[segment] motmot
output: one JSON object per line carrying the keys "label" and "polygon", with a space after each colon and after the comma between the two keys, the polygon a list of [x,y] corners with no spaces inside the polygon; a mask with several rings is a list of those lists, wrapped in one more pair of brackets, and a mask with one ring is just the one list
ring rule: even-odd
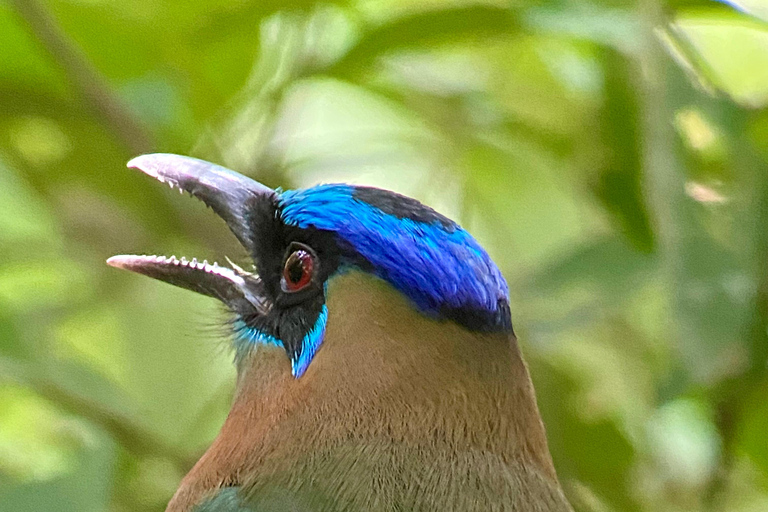
{"label": "motmot", "polygon": [[215,441],[183,479],[167,508],[168,512],[359,511],[480,511],[567,512],[571,509],[558,482],[531,380],[512,327],[508,285],[499,269],[478,242],[457,223],[412,198],[376,188],[343,184],[324,184],[298,190],[274,190],[232,170],[201,160],[172,154],[148,154],[133,159],[127,165],[202,201],[222,218],[252,260],[246,267],[164,256],[116,255],[107,261],[112,266],[137,272],[220,300],[231,313],[231,337],[237,374],[232,407]]}

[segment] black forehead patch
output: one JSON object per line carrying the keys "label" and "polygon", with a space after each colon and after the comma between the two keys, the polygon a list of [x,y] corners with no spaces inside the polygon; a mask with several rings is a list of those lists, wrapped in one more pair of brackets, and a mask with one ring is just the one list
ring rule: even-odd
{"label": "black forehead patch", "polygon": [[453,232],[457,226],[454,222],[431,208],[412,198],[389,191],[372,187],[354,186],[353,198],[377,208],[383,212],[399,219],[409,219],[421,223],[429,224],[440,223],[446,231]]}

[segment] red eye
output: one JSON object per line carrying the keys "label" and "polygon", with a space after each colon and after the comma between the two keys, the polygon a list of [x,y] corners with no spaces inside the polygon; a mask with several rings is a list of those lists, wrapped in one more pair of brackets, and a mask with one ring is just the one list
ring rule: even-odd
{"label": "red eye", "polygon": [[292,292],[298,291],[304,288],[311,282],[314,270],[314,261],[312,255],[304,250],[300,249],[293,252],[286,260],[283,272],[283,288],[285,291]]}

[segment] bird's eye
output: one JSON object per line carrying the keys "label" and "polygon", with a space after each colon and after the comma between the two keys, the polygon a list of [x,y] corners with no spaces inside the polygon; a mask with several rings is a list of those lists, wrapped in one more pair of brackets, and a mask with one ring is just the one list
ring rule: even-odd
{"label": "bird's eye", "polygon": [[282,286],[284,291],[289,292],[294,292],[299,291],[306,287],[312,280],[315,265],[312,255],[307,251],[303,249],[298,249],[291,253],[285,262],[283,273]]}

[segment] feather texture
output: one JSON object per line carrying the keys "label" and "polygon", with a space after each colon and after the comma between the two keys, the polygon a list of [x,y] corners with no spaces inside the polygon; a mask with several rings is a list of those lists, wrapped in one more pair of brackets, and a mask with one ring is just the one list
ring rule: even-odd
{"label": "feather texture", "polygon": [[[414,200],[385,191],[343,185],[322,185],[306,189],[282,192],[279,201],[282,219],[286,224],[332,232],[370,265],[374,274],[384,279],[409,298],[424,312],[433,316],[454,319],[471,329],[486,330],[509,330],[508,286],[500,271],[486,252],[469,233],[453,222]],[[379,197],[390,198],[385,211],[381,200],[372,205],[362,200],[372,195],[359,194],[360,190],[376,190]]]}
{"label": "feather texture", "polygon": [[309,511],[481,511],[557,512],[570,510],[557,481],[528,373],[514,337],[509,333],[474,333],[452,322],[439,321],[420,314],[388,284],[356,271],[332,279],[328,288],[328,318],[324,344],[302,379],[293,379],[289,362],[278,347],[263,346],[239,363],[237,395],[231,411],[217,440],[184,480],[167,512],[292,510]]}

